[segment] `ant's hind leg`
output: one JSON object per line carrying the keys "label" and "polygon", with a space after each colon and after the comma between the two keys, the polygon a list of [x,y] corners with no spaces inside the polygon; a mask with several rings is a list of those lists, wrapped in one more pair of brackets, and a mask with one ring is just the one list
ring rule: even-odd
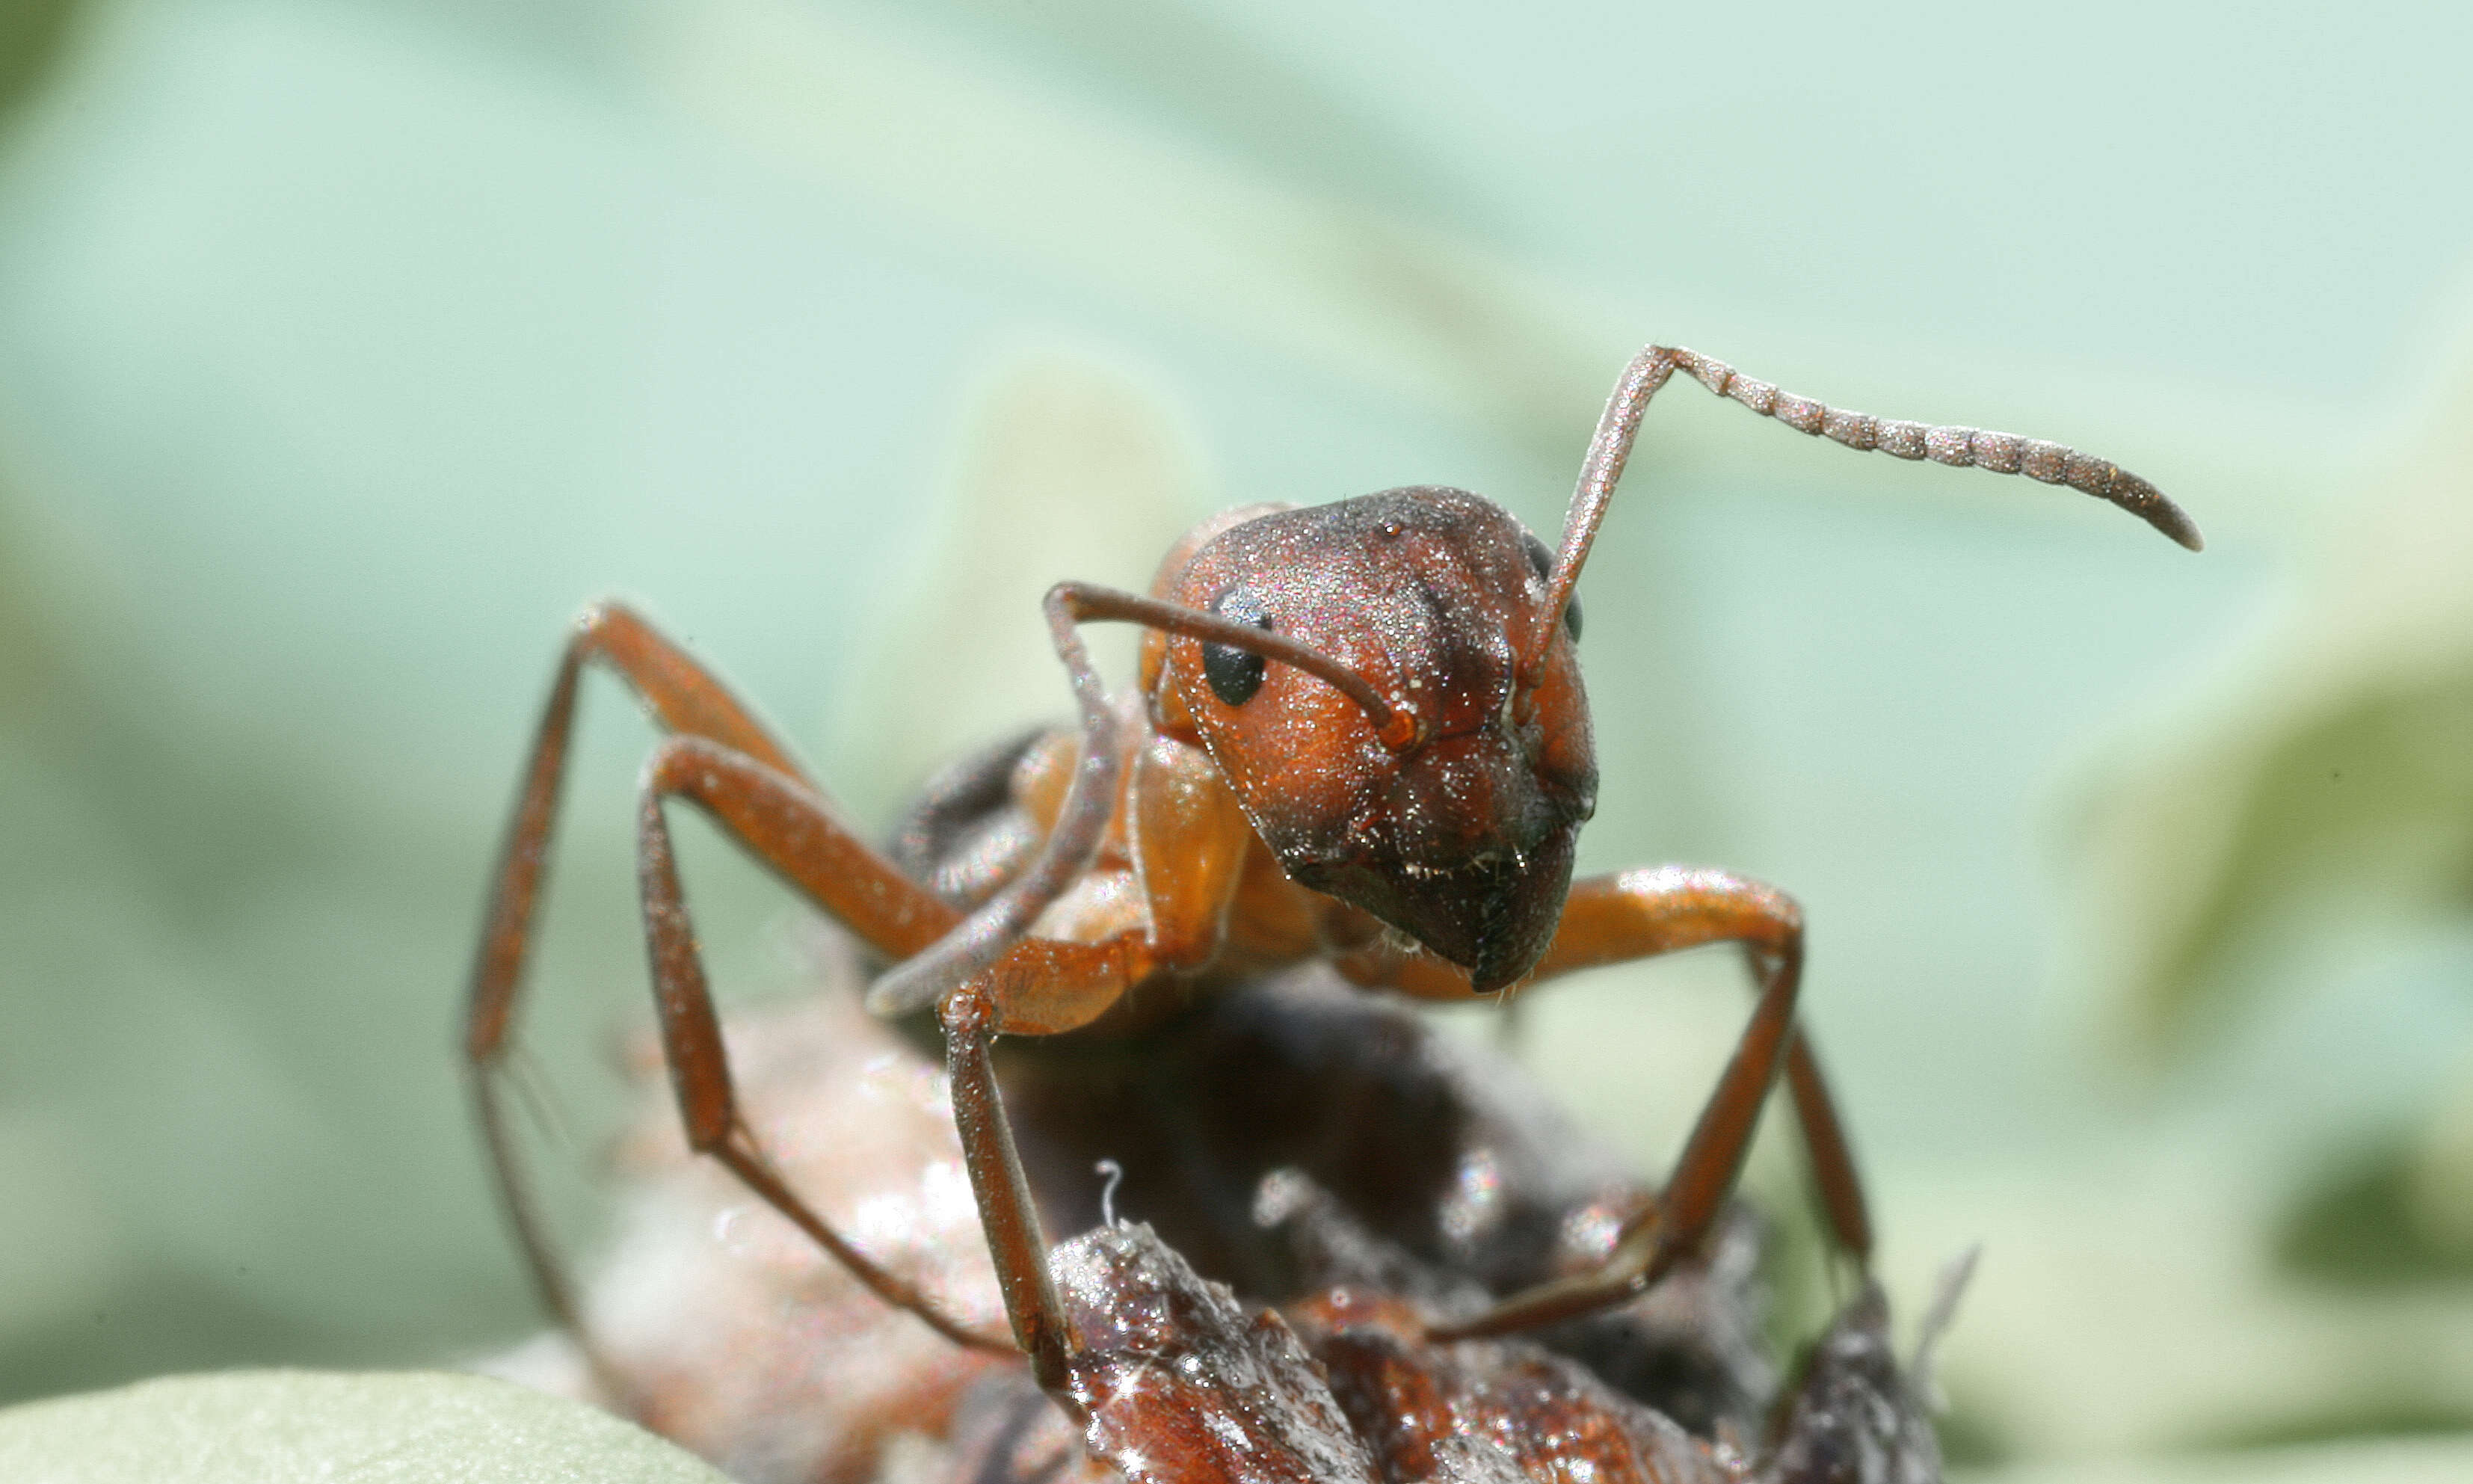
{"label": "ant's hind leg", "polygon": [[1793,1099],[1828,1223],[1836,1242],[1860,1264],[1868,1262],[1871,1230],[1852,1155],[1816,1060],[1794,1021],[1803,955],[1802,914],[1790,898],[1765,885],[1719,871],[1667,868],[1589,878],[1573,887],[1556,938],[1536,971],[1537,978],[1717,943],[1741,944],[1762,986],[1750,1018],[1655,1205],[1619,1233],[1614,1249],[1598,1271],[1518,1294],[1471,1321],[1435,1329],[1441,1337],[1501,1333],[1578,1316],[1639,1293],[1698,1246],[1734,1188],[1767,1093],[1783,1073]]}

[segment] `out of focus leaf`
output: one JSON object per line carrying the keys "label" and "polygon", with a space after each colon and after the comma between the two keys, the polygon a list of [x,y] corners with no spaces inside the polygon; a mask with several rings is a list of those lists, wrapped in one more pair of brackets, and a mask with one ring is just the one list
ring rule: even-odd
{"label": "out of focus leaf", "polygon": [[[2098,802],[2085,841],[2103,922],[2090,937],[2115,945],[2114,988],[2135,1042],[2153,1055],[2183,1055],[2201,1042],[2197,1032],[2278,981],[2267,966],[2315,943],[2473,921],[2473,353],[2461,353],[2416,418],[2404,451],[2328,515],[2331,528],[2291,608],[2202,717],[2121,774]],[[2473,1088],[2464,1085],[2419,1133],[2339,1170],[2299,1200],[2277,1245],[2286,1267],[2324,1280],[2383,1282],[2461,1275],[2473,1260]]]}
{"label": "out of focus leaf", "polygon": [[2389,1438],[2297,1446],[2195,1450],[2176,1455],[2073,1460],[2006,1470],[1994,1476],[2003,1484],[2454,1484],[2462,1479],[2473,1451],[2459,1438]]}
{"label": "out of focus leaf", "polygon": [[[1234,164],[1143,126],[1130,127],[1087,99],[1025,91],[997,71],[961,67],[856,8],[791,5],[779,0],[677,0],[649,9],[643,55],[658,91],[687,118],[828,182],[833,194],[931,230],[944,252],[974,251],[1107,286],[1110,295],[1167,317],[1319,364],[1357,383],[1447,409],[1564,464],[1582,443],[1612,371],[1635,347],[1639,331],[1580,309],[1573,295],[1464,238]],[[1220,89],[1294,93],[1304,83],[1273,64],[1248,70],[1220,49]],[[1358,134],[1317,141],[1319,157],[1344,156]],[[1116,48],[1140,44],[1101,21]]]}
{"label": "out of focus leaf", "polygon": [[[1068,679],[1040,616],[1044,594],[1055,582],[1075,578],[1146,592],[1161,556],[1183,530],[1212,509],[1190,437],[1140,375],[1071,350],[1043,348],[1013,352],[984,374],[960,434],[956,473],[922,574],[863,643],[874,662],[840,720],[847,753],[859,760],[861,777],[898,779],[906,791],[961,746],[975,746],[1037,721],[1067,717],[1072,706]],[[1085,642],[1109,683],[1130,683],[1138,636],[1128,625],[1094,625],[1085,629]],[[888,813],[901,802],[849,791],[862,804]]]}
{"label": "out of focus leaf", "polygon": [[2345,923],[2445,921],[2473,913],[2473,354],[2464,355],[2420,416],[2408,450],[2330,515],[2321,557],[2282,621],[2221,685],[2221,701],[2111,778],[2097,800],[2081,840],[2101,920],[2097,934],[2115,944],[2114,985],[2146,1045],[2174,1047],[2221,992],[2258,980],[2239,973],[2245,951]]}
{"label": "out of focus leaf", "polygon": [[[2347,1163],[2318,1182],[2287,1216],[2277,1240],[2277,1257],[2285,1267],[2319,1280],[2364,1286],[2381,1286],[2434,1279],[2473,1277],[2473,1254],[2455,1252],[2434,1240],[2417,1215],[2416,1170],[2411,1148],[2391,1142]],[[2473,1415],[2462,1425],[2473,1426]]]}
{"label": "out of focus leaf", "polygon": [[19,1484],[281,1484],[311,1480],[387,1484],[579,1484],[583,1481],[640,1481],[644,1484],[718,1484],[722,1476],[673,1445],[598,1410],[486,1377],[440,1373],[239,1372],[158,1379],[113,1391],[63,1398],[0,1411],[0,1476]]}
{"label": "out of focus leaf", "polygon": [[0,8],[0,113],[5,113],[34,89],[61,50],[69,33],[71,17],[79,9],[78,0],[12,0]]}

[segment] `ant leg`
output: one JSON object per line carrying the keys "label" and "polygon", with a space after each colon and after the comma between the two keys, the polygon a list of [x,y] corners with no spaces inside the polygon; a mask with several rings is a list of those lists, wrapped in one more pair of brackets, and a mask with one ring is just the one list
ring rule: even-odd
{"label": "ant leg", "polygon": [[1063,1310],[1048,1265],[1048,1249],[1003,1107],[989,1050],[999,1024],[997,1006],[1007,982],[1018,978],[1010,956],[994,970],[975,977],[947,995],[940,1012],[946,1039],[950,1094],[970,1177],[1015,1337],[1042,1389],[1060,1399],[1068,1397],[1068,1363],[1079,1343]]}
{"label": "ant leg", "polygon": [[[1741,941],[1750,952],[1755,974],[1766,978],[1763,958],[1789,945],[1799,965],[1802,925],[1800,909],[1789,896],[1770,887],[1719,870],[1664,867],[1588,878],[1573,885],[1556,938],[1536,971],[1540,979],[1587,968],[1650,957],[1709,942]],[[1837,1244],[1861,1267],[1868,1267],[1873,1236],[1867,1207],[1849,1141],[1809,1034],[1798,1028],[1786,1048],[1783,1074],[1794,1108],[1824,1214]]]}
{"label": "ant leg", "polygon": [[[543,879],[584,664],[601,660],[636,692],[666,730],[684,735],[702,736],[759,762],[814,791],[804,771],[711,674],[625,607],[601,602],[581,613],[564,651],[529,757],[518,801],[494,871],[484,929],[468,985],[467,1049],[474,1063],[491,1064],[502,1051],[529,947],[530,931]],[[847,850],[878,900],[843,914],[852,926],[880,950],[900,957],[916,952],[948,928],[957,916],[864,844],[850,836]]]}
{"label": "ant leg", "polygon": [[1627,1298],[1653,1283],[1701,1241],[1736,1183],[1766,1095],[1783,1071],[1795,1104],[1832,1233],[1860,1264],[1868,1260],[1871,1230],[1853,1159],[1815,1058],[1793,1021],[1803,955],[1802,914],[1790,898],[1767,887],[1725,872],[1664,868],[1592,878],[1573,885],[1555,939],[1536,972],[1541,977],[1716,943],[1744,945],[1761,981],[1761,992],[1738,1047],[1696,1121],[1657,1205],[1620,1233],[1614,1250],[1598,1271],[1521,1293],[1472,1320],[1433,1330],[1443,1339],[1497,1333],[1565,1320]]}
{"label": "ant leg", "polygon": [[[1637,960],[1715,943],[1741,942],[1752,950],[1755,973],[1767,978],[1760,958],[1769,945],[1800,941],[1800,913],[1790,898],[1775,890],[1727,873],[1669,867],[1589,878],[1573,884],[1555,939],[1527,982],[1533,983],[1584,969]],[[1836,1244],[1861,1267],[1867,1267],[1873,1239],[1867,1206],[1849,1142],[1809,1035],[1798,1028],[1785,1050],[1783,1076],[1792,1100],[1825,1217]],[[1416,998],[1463,1001],[1473,993],[1466,970],[1427,954],[1403,958],[1380,948],[1339,957],[1337,967],[1357,983],[1389,987]],[[1740,903],[1744,911],[1712,920],[1704,907],[1709,898]]]}
{"label": "ant leg", "polygon": [[[667,730],[710,740],[805,785],[803,771],[717,680],[636,613],[606,602],[582,612],[562,653],[494,871],[468,993],[464,1046],[476,1108],[496,1191],[546,1310],[582,1344],[596,1376],[616,1396],[625,1390],[587,1339],[572,1291],[532,1199],[506,1115],[498,1076],[511,1045],[512,1025],[544,874],[584,665],[603,663],[635,690]],[[897,955],[915,952],[946,930],[958,916],[823,814],[820,801],[812,811],[811,845],[780,852],[815,863],[813,871],[786,873],[881,950]],[[838,892],[819,891],[826,877],[840,883]]]}
{"label": "ant leg", "polygon": [[1106,591],[1072,582],[1052,586],[1042,603],[1052,643],[1073,689],[1079,714],[1080,737],[1074,771],[1059,813],[1038,856],[1012,881],[934,943],[884,974],[869,989],[866,1004],[871,1013],[891,1018],[925,1008],[989,968],[1021,941],[1038,916],[1086,872],[1116,807],[1120,762],[1116,716],[1078,633],[1078,624],[1095,613],[1090,597]]}
{"label": "ant leg", "polygon": [[639,804],[639,877],[655,998],[663,1047],[690,1148],[715,1159],[831,1255],[884,1303],[912,1313],[956,1345],[1011,1352],[1005,1339],[977,1333],[948,1315],[915,1285],[884,1269],[850,1244],[786,1185],[748,1127],[734,1096],[721,1028],[684,898],[663,808],[668,797],[683,796],[699,804],[773,869],[831,905],[847,883],[818,894],[810,882],[833,853],[819,843],[841,835],[811,792],[760,761],[699,737],[681,737],[662,743],[645,768]]}
{"label": "ant leg", "polygon": [[1837,1245],[1853,1258],[1858,1270],[1868,1270],[1873,1235],[1861,1182],[1844,1128],[1808,1032],[1798,1029],[1788,1049],[1784,1075],[1793,1104],[1821,1207]]}

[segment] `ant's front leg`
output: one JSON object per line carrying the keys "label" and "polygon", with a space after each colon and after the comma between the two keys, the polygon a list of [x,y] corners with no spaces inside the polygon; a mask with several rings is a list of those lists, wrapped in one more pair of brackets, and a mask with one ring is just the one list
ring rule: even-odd
{"label": "ant's front leg", "polygon": [[[1015,1338],[1044,1391],[1074,1410],[1069,1367],[1082,1343],[1063,1309],[1049,1268],[1049,1250],[1005,1113],[990,1052],[997,1034],[1056,1035],[1086,1024],[1156,971],[1201,964],[1216,951],[1241,872],[1251,831],[1223,778],[1198,749],[1152,736],[1135,754],[1129,789],[1116,798],[1116,738],[1105,698],[1075,627],[1081,622],[1137,616],[1196,624],[1216,634],[1236,625],[1087,585],[1062,583],[1048,594],[1044,607],[1053,642],[1079,702],[1083,729],[1074,772],[1040,861],[931,949],[878,981],[870,993],[870,1009],[897,1013],[933,999],[945,1032],[951,1102],[968,1171]],[[1128,833],[1146,911],[1146,927],[1088,943],[1022,936],[1023,930],[1087,867],[1113,807],[1130,810]]]}
{"label": "ant's front leg", "polygon": [[[1599,1271],[1528,1290],[1464,1323],[1436,1328],[1438,1338],[1500,1333],[1557,1322],[1624,1300],[1654,1282],[1701,1242],[1736,1184],[1767,1093],[1783,1072],[1792,1096],[1828,1223],[1837,1244],[1861,1265],[1868,1262],[1872,1235],[1861,1184],[1842,1127],[1808,1037],[1797,1031],[1794,1014],[1804,955],[1800,908],[1777,890],[1727,872],[1667,867],[1589,878],[1573,884],[1554,941],[1535,970],[1536,979],[1714,944],[1743,945],[1760,981],[1760,996],[1733,1055],[1693,1129],[1656,1206],[1625,1227]],[[1425,997],[1453,997],[1451,966],[1418,958],[1400,965],[1390,976],[1400,989]],[[1467,994],[1465,974],[1459,974],[1456,995]]]}
{"label": "ant's front leg", "polygon": [[1000,1023],[999,1004],[1021,978],[1011,956],[947,994],[939,1010],[946,1040],[950,1095],[965,1160],[1014,1335],[1042,1389],[1060,1399],[1068,1397],[1068,1365],[1078,1341],[1063,1310],[1049,1268],[1048,1248],[1003,1107],[991,1058],[991,1046]]}
{"label": "ant's front leg", "polygon": [[[1782,1015],[1790,1015],[1799,981],[1804,941],[1801,910],[1791,898],[1768,885],[1720,870],[1667,866],[1597,876],[1573,884],[1555,938],[1535,972],[1541,978],[1649,957],[1707,943],[1741,942],[1764,986],[1764,996],[1727,1074],[1733,1078],[1772,997],[1783,997]],[[1868,1266],[1873,1239],[1866,1203],[1848,1139],[1808,1033],[1797,1028],[1786,1045],[1783,1069],[1825,1216],[1836,1244],[1861,1266]],[[1722,1081],[1710,1109],[1712,1113],[1728,1089]],[[1732,1185],[1731,1176],[1716,1198],[1721,1201]],[[1698,1135],[1683,1157],[1688,1164]],[[1702,1222],[1715,1216],[1714,1203]]]}

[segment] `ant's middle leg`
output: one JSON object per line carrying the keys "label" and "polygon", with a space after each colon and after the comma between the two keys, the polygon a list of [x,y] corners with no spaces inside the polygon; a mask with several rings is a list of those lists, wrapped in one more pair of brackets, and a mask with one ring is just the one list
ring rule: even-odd
{"label": "ant's middle leg", "polygon": [[684,737],[662,743],[645,768],[638,811],[639,879],[655,1000],[663,1049],[690,1149],[713,1158],[831,1255],[879,1299],[911,1313],[957,1345],[1010,1352],[1007,1339],[975,1331],[946,1313],[929,1296],[856,1249],[790,1189],[745,1120],[732,1086],[722,1031],[684,897],[663,805],[672,796],[689,799],[783,877],[838,913],[852,883],[833,874],[844,844],[854,845],[807,788],[754,758],[702,738]]}
{"label": "ant's middle leg", "polygon": [[1753,1013],[1654,1207],[1619,1233],[1614,1249],[1597,1272],[1538,1286],[1465,1322],[1435,1329],[1441,1338],[1501,1333],[1578,1316],[1637,1294],[1699,1245],[1735,1186],[1767,1093],[1782,1074],[1789,1087],[1831,1234],[1860,1266],[1868,1262],[1872,1233],[1853,1157],[1815,1056],[1794,1021],[1804,947],[1800,910],[1790,898],[1769,887],[1725,872],[1669,867],[1590,878],[1573,884],[1554,941],[1535,971],[1538,978],[1717,943],[1740,943],[1748,953],[1761,986]]}
{"label": "ant's middle leg", "polygon": [[[564,649],[532,746],[516,805],[492,878],[484,927],[468,986],[466,1037],[467,1055],[476,1065],[494,1065],[505,1049],[543,880],[584,667],[590,662],[605,664],[634,690],[666,730],[713,742],[798,782],[821,802],[812,780],[720,681],[638,615],[615,603],[597,603],[580,614]],[[950,928],[960,916],[859,840],[835,826],[834,866],[851,870],[865,888],[836,912],[876,949],[898,958],[916,953]]]}
{"label": "ant's middle leg", "polygon": [[1046,1254],[987,1064],[987,1042],[998,1027],[1080,1023],[1123,991],[1130,942],[1077,945],[1023,938],[1031,922],[1086,867],[1112,811],[1117,762],[1114,715],[1074,626],[1082,619],[1071,585],[1060,585],[1044,605],[1052,639],[1074,689],[1082,723],[1077,764],[1059,816],[1040,852],[1019,874],[967,918],[934,898],[840,826],[811,786],[756,756],[698,735],[671,738],[648,761],[639,799],[639,877],[655,993],[664,1049],[691,1148],[713,1157],[831,1254],[875,1293],[961,1345],[1010,1352],[1013,1343],[963,1328],[918,1290],[858,1253],[785,1185],[749,1130],[736,1102],[717,1016],[685,907],[663,805],[671,796],[692,801],[787,881],[903,962],[870,992],[869,1009],[889,1015],[941,1001],[959,1029],[951,1036],[956,1117],[1014,1329],[1044,1385],[1063,1386],[1066,1332],[1045,1264]]}
{"label": "ant's middle leg", "polygon": [[[717,1159],[888,1303],[913,1313],[957,1344],[1008,1351],[1010,1343],[959,1326],[923,1294],[857,1252],[788,1189],[754,1139],[736,1105],[721,1031],[680,885],[663,804],[674,795],[696,803],[783,878],[885,948],[908,959],[870,993],[871,1010],[898,1012],[932,995],[969,1023],[953,1054],[957,1123],[1017,1336],[1044,1384],[1063,1385],[1062,1320],[1046,1276],[1045,1252],[986,1063],[986,1043],[1000,1024],[1079,1023],[1123,990],[1131,943],[1065,944],[1022,937],[1039,913],[1085,870],[1113,806],[1117,762],[1114,716],[1075,628],[1080,619],[1069,586],[1060,586],[1044,604],[1052,640],[1072,682],[1081,715],[1080,754],[1059,818],[1033,862],[967,919],[933,899],[838,824],[814,790],[759,758],[698,736],[666,741],[647,764],[640,797],[639,874],[652,974],[664,1048],[691,1147]],[[935,904],[935,913],[901,914],[903,893]]]}
{"label": "ant's middle leg", "polygon": [[756,833],[776,839],[775,865],[879,949],[896,956],[917,952],[948,929],[960,917],[833,821],[797,763],[718,680],[639,616],[620,605],[602,603],[580,615],[561,655],[492,882],[468,993],[464,1044],[476,1110],[499,1199],[546,1308],[583,1346],[594,1372],[614,1396],[624,1396],[622,1380],[598,1357],[582,1328],[571,1286],[532,1201],[506,1116],[499,1073],[512,1045],[512,1027],[540,894],[584,669],[590,663],[604,664],[636,692],[662,727],[756,763],[799,797],[795,806],[751,799]]}

